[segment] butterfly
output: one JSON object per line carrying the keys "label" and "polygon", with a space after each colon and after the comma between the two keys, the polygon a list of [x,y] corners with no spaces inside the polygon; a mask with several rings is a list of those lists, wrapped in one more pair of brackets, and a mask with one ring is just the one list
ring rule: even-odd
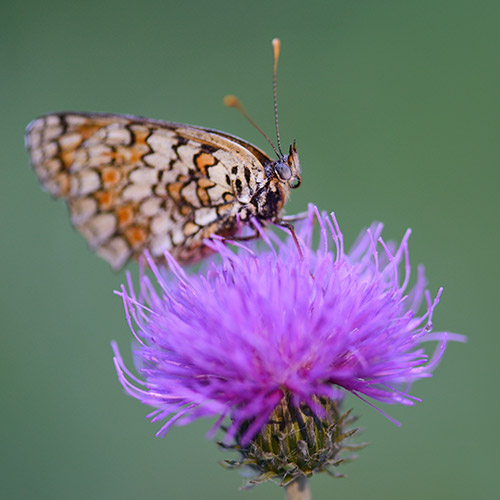
{"label": "butterfly", "polygon": [[[54,197],[66,199],[74,227],[84,236],[90,246],[117,271],[132,257],[137,257],[146,249],[155,257],[161,257],[166,250],[182,264],[195,262],[211,252],[202,242],[213,235],[235,237],[242,226],[256,220],[265,225],[268,221],[287,226],[280,215],[291,189],[300,186],[300,164],[295,142],[289,147],[288,154],[282,154],[276,113],[276,127],[279,151],[248,115],[237,99],[229,95],[225,103],[239,109],[264,135],[275,151],[278,159],[272,159],[257,147],[235,136],[212,129],[127,115],[69,112],[47,114],[31,122],[26,129],[25,142],[34,169],[44,189]],[[273,41],[274,53],[273,90],[276,97],[276,71],[279,52],[279,39]]]}

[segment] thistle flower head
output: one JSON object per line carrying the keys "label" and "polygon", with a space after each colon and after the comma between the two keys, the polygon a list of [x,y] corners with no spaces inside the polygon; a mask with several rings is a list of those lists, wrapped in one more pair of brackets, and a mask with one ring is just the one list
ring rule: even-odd
{"label": "thistle flower head", "polygon": [[[417,399],[409,393],[411,382],[429,377],[441,358],[448,340],[463,340],[460,335],[432,332],[432,318],[442,290],[434,298],[426,291],[423,268],[419,268],[414,286],[409,291],[410,269],[407,232],[398,246],[381,240],[382,224],[376,224],[362,234],[349,253],[344,250],[343,238],[335,218],[310,206],[307,217],[295,227],[301,251],[291,236],[281,240],[273,233],[263,233],[265,243],[235,244],[239,251],[220,240],[206,241],[218,255],[200,274],[187,275],[167,253],[168,270],[160,268],[147,256],[152,273],[141,273],[138,294],[130,282],[121,291],[129,324],[138,340],[134,355],[140,378],[127,371],[115,345],[115,363],[120,382],[129,394],[155,409],[150,416],[153,421],[166,421],[157,434],[164,435],[174,424],[183,425],[201,417],[218,417],[212,433],[229,417],[225,443],[236,441],[243,449],[263,430],[285,401],[302,413],[305,407],[314,418],[324,418],[330,403],[340,404],[346,391],[374,405],[379,402],[412,405]],[[438,343],[429,355],[422,346],[427,340]],[[314,243],[315,224],[319,229],[319,243]]]}

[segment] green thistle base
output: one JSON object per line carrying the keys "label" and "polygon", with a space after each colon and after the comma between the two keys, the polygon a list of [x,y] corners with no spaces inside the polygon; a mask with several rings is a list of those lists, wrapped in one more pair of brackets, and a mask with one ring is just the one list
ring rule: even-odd
{"label": "green thistle base", "polygon": [[359,429],[350,427],[357,418],[351,415],[351,409],[341,415],[339,402],[317,398],[316,402],[324,408],[325,414],[321,419],[305,405],[299,409],[291,404],[289,398],[283,398],[270,417],[269,422],[257,436],[248,445],[240,446],[239,440],[249,426],[242,427],[236,439],[236,444],[230,445],[218,444],[223,448],[238,451],[241,456],[241,460],[225,460],[223,465],[229,468],[248,467],[258,475],[246,482],[245,488],[271,480],[285,486],[300,476],[310,477],[317,472],[327,472],[336,477],[343,476],[333,470],[338,464],[354,460],[356,456],[338,457],[343,452],[363,448],[367,444],[347,444],[348,439]]}

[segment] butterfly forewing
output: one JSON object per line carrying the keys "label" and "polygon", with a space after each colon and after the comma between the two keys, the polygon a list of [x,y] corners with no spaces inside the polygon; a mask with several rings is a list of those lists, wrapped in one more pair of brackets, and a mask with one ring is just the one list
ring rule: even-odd
{"label": "butterfly forewing", "polygon": [[[169,122],[162,122],[129,116],[69,113],[47,115],[33,121],[26,130],[26,145],[31,157],[31,161],[43,187],[55,197],[67,199],[73,224],[93,248],[117,270],[129,259],[147,249],[156,257],[168,250],[183,264],[197,260],[207,253],[202,240],[212,234],[235,235],[239,220],[248,221],[257,211],[256,196],[266,190],[271,189],[265,168],[271,161],[266,154],[251,144],[223,132]],[[269,198],[277,203],[271,210],[273,217],[278,215],[284,202],[281,191]]]}

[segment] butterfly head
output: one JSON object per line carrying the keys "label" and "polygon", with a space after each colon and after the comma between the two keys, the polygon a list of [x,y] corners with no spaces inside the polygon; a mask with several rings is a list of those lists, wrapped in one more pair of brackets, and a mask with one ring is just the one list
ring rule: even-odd
{"label": "butterfly head", "polygon": [[291,146],[290,144],[289,153],[290,154],[281,156],[274,164],[274,172],[277,178],[283,183],[287,183],[290,188],[294,189],[300,186],[301,182],[300,172],[301,174],[299,158],[296,147],[296,143],[295,140]]}

